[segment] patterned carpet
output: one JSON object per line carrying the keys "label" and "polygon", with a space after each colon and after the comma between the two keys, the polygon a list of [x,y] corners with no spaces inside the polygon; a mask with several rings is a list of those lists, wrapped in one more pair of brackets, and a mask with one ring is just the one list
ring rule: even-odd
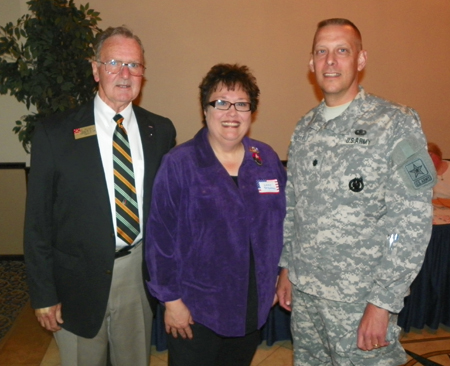
{"label": "patterned carpet", "polygon": [[403,336],[401,342],[407,353],[411,358],[404,366],[446,366],[450,365],[450,329],[443,325],[437,330],[426,329],[422,330],[415,330]]}
{"label": "patterned carpet", "polygon": [[0,340],[2,339],[11,327],[15,319],[29,299],[27,289],[25,270],[25,265],[23,261],[9,260],[0,260]]}

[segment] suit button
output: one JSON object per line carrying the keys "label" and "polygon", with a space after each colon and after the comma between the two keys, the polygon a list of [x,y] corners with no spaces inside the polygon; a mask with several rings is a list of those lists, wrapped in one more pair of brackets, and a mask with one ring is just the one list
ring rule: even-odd
{"label": "suit button", "polygon": [[115,237],[115,233],[113,231],[111,234],[111,237]]}
{"label": "suit button", "polygon": [[107,275],[111,275],[112,273],[112,271],[110,270],[106,270],[105,272]]}

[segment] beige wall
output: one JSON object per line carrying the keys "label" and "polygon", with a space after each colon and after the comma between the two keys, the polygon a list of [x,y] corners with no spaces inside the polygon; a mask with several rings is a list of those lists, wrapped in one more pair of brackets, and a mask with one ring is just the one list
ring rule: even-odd
{"label": "beige wall", "polygon": [[[120,0],[89,0],[90,6],[102,14],[101,28],[123,24],[130,26],[141,38],[146,49],[147,68],[146,81],[140,102],[141,106],[171,118],[177,127],[179,143],[188,140],[202,126],[198,101],[198,83],[213,64],[220,62],[236,62],[247,64],[254,72],[262,92],[260,109],[250,135],[272,145],[281,157],[285,159],[290,136],[297,120],[318,102],[307,67],[312,38],[317,22],[327,17],[347,17],[356,23],[363,35],[364,46],[368,51],[369,59],[362,83],[368,91],[415,108],[421,116],[427,137],[441,146],[445,157],[450,158],[450,136],[448,132],[450,117],[450,43],[448,39],[450,32],[450,2],[446,0],[366,0],[362,1],[348,0],[229,0],[225,3],[213,0],[129,0],[125,3]],[[13,104],[8,96],[0,96],[0,107],[8,105],[8,117],[2,116],[0,143],[0,161],[22,161],[21,148],[11,130],[15,119],[23,114],[23,108]],[[24,9],[24,0],[2,1],[1,21],[18,19],[18,9]],[[8,152],[13,146],[15,153]]]}
{"label": "beige wall", "polygon": [[[29,113],[23,103],[19,103],[13,97],[1,95],[0,98],[0,109],[1,113],[0,122],[0,163],[9,162],[29,162],[29,156],[24,151],[17,137],[12,130],[15,125],[15,121],[21,118],[21,116]],[[16,20],[22,16],[27,11],[26,0],[0,0],[0,25],[3,26],[10,22],[16,23]]]}
{"label": "beige wall", "polygon": [[24,169],[0,169],[0,192],[2,192],[2,198],[0,201],[0,255],[19,255],[23,254],[23,228],[25,208],[25,200],[26,182]]}

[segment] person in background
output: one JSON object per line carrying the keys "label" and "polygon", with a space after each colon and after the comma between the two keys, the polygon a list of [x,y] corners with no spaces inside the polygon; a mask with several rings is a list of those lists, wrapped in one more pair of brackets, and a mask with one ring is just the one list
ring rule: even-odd
{"label": "person in background", "polygon": [[60,352],[62,365],[105,366],[109,355],[113,366],[148,366],[150,357],[152,314],[145,289],[142,269],[144,226],[149,210],[153,180],[162,158],[175,144],[175,128],[170,120],[133,105],[132,101],[139,95],[145,69],[142,43],[127,27],[109,28],[99,35],[95,48],[95,58],[92,62],[93,75],[98,84],[98,92],[92,102],[38,124],[33,139],[26,211],[24,242],[25,258],[32,306],[41,325],[54,333]]}
{"label": "person in background", "polygon": [[165,305],[165,327],[168,334],[169,366],[249,366],[260,340],[259,329],[263,326],[274,301],[279,259],[282,247],[282,227],[285,214],[285,170],[276,153],[266,144],[247,137],[259,99],[259,90],[254,77],[245,65],[217,64],[211,68],[200,84],[200,99],[205,125],[192,140],[178,146],[165,156],[155,181],[149,219],[147,224],[146,257],[150,275],[149,291]]}
{"label": "person in background", "polygon": [[280,263],[281,269],[277,292],[281,306],[292,311],[291,326],[293,336],[295,365],[366,365],[391,366],[403,364],[406,360],[406,355],[398,339],[397,313],[403,308],[403,299],[421,266],[432,229],[431,193],[435,180],[435,171],[428,153],[419,117],[413,109],[395,104],[369,94],[359,84],[359,73],[366,67],[367,57],[358,28],[347,19],[328,19],[319,23],[314,38],[309,66],[325,99],[301,119],[292,135],[288,158],[287,211],[284,227],[284,247]]}
{"label": "person in background", "polygon": [[442,159],[442,153],[438,145],[434,143],[430,142],[428,145],[428,151],[433,162],[437,173],[437,182],[433,189],[433,198],[436,199],[442,198],[446,199],[450,199],[450,175],[449,162]]}

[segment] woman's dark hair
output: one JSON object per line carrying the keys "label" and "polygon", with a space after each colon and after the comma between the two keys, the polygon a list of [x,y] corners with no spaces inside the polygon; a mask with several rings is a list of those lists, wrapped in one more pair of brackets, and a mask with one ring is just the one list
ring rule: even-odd
{"label": "woman's dark hair", "polygon": [[200,90],[200,101],[203,110],[206,110],[208,106],[210,96],[219,86],[223,86],[231,90],[235,90],[235,88],[239,88],[246,92],[250,98],[251,108],[251,114],[256,111],[259,101],[260,90],[256,83],[256,79],[249,70],[247,66],[235,64],[226,64],[223,63],[214,65],[203,79],[199,86]]}

